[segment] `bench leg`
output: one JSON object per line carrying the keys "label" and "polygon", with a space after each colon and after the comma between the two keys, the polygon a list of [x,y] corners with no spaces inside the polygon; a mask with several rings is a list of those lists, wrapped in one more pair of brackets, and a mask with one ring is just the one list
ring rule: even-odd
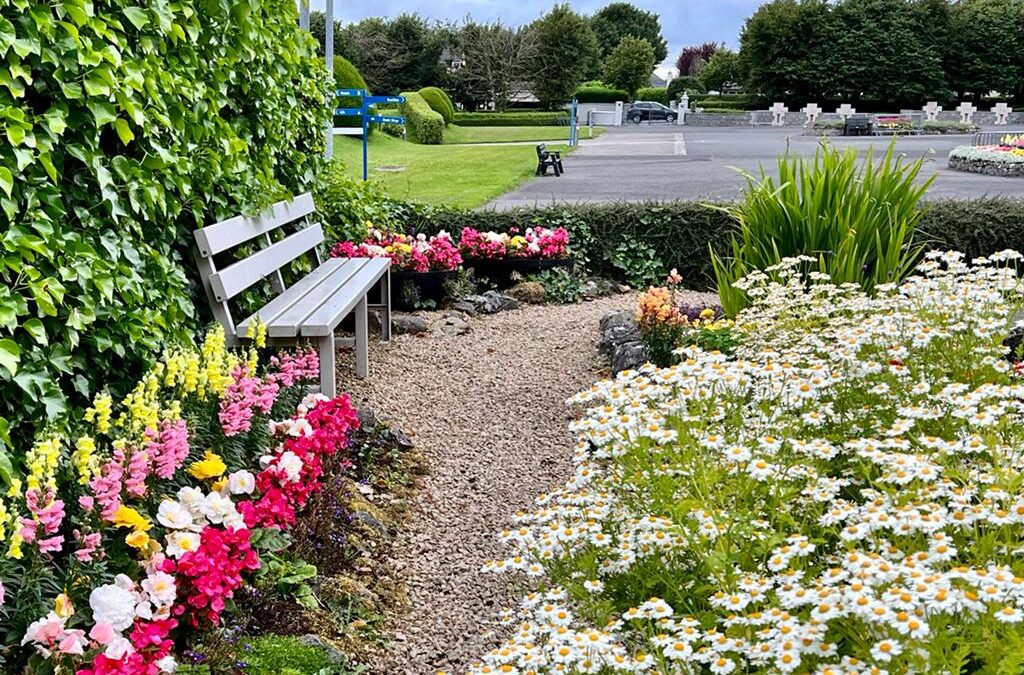
{"label": "bench leg", "polygon": [[319,339],[319,357],[321,386],[321,393],[330,398],[336,397],[335,340],[334,335],[330,335]]}
{"label": "bench leg", "polygon": [[381,340],[385,342],[390,341],[392,333],[391,303],[390,274],[389,272],[381,278],[381,302],[382,308],[380,312],[381,328]]}
{"label": "bench leg", "polygon": [[356,374],[358,378],[366,378],[368,375],[368,331],[367,308],[367,298],[364,296],[355,308],[355,344]]}

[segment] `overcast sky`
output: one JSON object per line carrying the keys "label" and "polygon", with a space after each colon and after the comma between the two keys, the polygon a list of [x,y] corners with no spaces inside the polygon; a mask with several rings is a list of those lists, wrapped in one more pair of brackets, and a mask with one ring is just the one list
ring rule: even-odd
{"label": "overcast sky", "polygon": [[[632,0],[633,4],[660,15],[663,34],[669,45],[668,63],[672,63],[682,46],[710,41],[723,42],[734,48],[738,45],[738,35],[744,21],[763,0]],[[395,16],[404,12],[417,13],[427,18],[459,20],[468,15],[479,21],[500,20],[509,25],[518,25],[530,22],[547,11],[556,2],[549,0],[334,0],[335,16],[343,22],[352,22],[370,16]],[[573,0],[569,3],[577,12],[591,14],[612,0]],[[325,9],[325,0],[311,0],[311,7],[321,10]]]}

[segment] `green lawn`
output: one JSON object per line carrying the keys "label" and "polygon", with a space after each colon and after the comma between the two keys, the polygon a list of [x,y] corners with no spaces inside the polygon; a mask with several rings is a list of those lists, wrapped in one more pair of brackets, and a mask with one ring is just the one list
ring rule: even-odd
{"label": "green lawn", "polygon": [[[378,132],[372,135],[369,145],[369,179],[380,182],[391,197],[414,202],[468,208],[478,207],[512,189],[533,176],[537,161],[534,147],[526,145],[494,146],[429,146],[410,143]],[[361,140],[349,137],[335,137],[335,157],[345,163],[348,173],[354,177],[361,177],[362,165]],[[567,153],[570,147],[552,144],[551,148]],[[402,171],[377,171],[381,167],[401,167]]]}
{"label": "green lawn", "polygon": [[[567,141],[569,137],[569,126],[541,126],[501,127],[460,127],[452,124],[445,131],[444,144],[460,144],[540,141]],[[579,135],[581,139],[589,138],[589,131],[581,127]],[[597,137],[606,130],[602,127],[595,127],[593,138]]]}

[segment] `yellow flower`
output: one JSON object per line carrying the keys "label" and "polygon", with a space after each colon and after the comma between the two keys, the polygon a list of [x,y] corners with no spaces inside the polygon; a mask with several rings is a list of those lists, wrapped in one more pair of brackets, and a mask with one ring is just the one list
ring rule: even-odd
{"label": "yellow flower", "polygon": [[125,527],[130,528],[137,532],[146,532],[152,527],[152,523],[133,508],[121,504],[115,513],[113,522],[118,527]]}
{"label": "yellow flower", "polygon": [[21,559],[23,556],[21,545],[24,540],[20,533],[16,529],[11,536],[7,555],[9,558],[16,559]]}
{"label": "yellow flower", "polygon": [[220,477],[211,487],[211,491],[222,492],[227,485],[228,481],[227,477]]}
{"label": "yellow flower", "polygon": [[61,593],[55,598],[55,606],[54,613],[60,618],[65,620],[71,617],[75,611],[71,600],[67,594]]}
{"label": "yellow flower", "polygon": [[7,492],[7,496],[13,498],[18,498],[22,496],[22,481],[18,478],[11,478],[10,486]]}
{"label": "yellow flower", "polygon": [[219,477],[225,472],[227,467],[223,461],[219,456],[208,450],[205,454],[203,459],[193,463],[189,469],[189,474],[200,480]]}
{"label": "yellow flower", "polygon": [[93,406],[87,409],[84,416],[86,421],[95,424],[97,433],[107,433],[110,428],[112,405],[112,399],[109,394],[104,393],[96,396],[93,402]]}
{"label": "yellow flower", "polygon": [[125,541],[131,547],[138,549],[142,549],[148,546],[151,540],[148,534],[143,531],[135,530],[126,536]]}
{"label": "yellow flower", "polygon": [[72,456],[73,463],[78,474],[78,483],[81,485],[87,485],[96,472],[96,462],[94,454],[96,449],[95,440],[89,436],[83,436],[76,442],[76,449]]}
{"label": "yellow flower", "polygon": [[26,478],[27,488],[38,490],[44,486],[56,490],[56,471],[60,453],[60,441],[57,437],[37,441],[26,455],[26,462],[29,472]]}

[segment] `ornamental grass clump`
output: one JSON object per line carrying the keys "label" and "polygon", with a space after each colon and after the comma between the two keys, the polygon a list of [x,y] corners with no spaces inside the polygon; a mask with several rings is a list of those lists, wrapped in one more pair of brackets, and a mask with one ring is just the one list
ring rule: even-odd
{"label": "ornamental grass clump", "polygon": [[578,439],[574,475],[562,488],[539,498],[535,511],[516,514],[514,525],[500,535],[510,554],[484,569],[532,576],[533,590],[507,618],[511,636],[469,672],[599,673],[722,674],[1015,673],[1024,670],[1024,420],[1024,385],[1004,344],[1021,308],[1024,286],[1014,267],[1023,257],[1011,252],[966,264],[958,253],[932,253],[903,284],[880,284],[870,296],[855,283],[833,284],[823,272],[806,273],[806,259],[789,259],[737,282],[752,304],[736,318],[737,347],[733,357],[688,347],[680,364],[664,369],[648,366],[594,386],[569,400],[584,411],[572,427]]}
{"label": "ornamental grass clump", "polygon": [[879,163],[874,160],[870,149],[861,163],[854,147],[841,150],[822,144],[813,159],[787,155],[778,158],[778,180],[762,169],[760,177],[744,172],[747,182],[742,201],[720,208],[734,218],[739,228],[731,240],[732,257],[722,256],[712,249],[711,256],[718,291],[727,316],[735,316],[750,300],[734,283],[754,270],[766,270],[788,257],[811,256],[804,268],[827,274],[836,284],[855,283],[870,294],[877,285],[904,280],[920,257],[922,246],[912,244],[914,232],[923,215],[921,201],[934,176],[918,184],[924,158],[907,164],[891,144]]}

